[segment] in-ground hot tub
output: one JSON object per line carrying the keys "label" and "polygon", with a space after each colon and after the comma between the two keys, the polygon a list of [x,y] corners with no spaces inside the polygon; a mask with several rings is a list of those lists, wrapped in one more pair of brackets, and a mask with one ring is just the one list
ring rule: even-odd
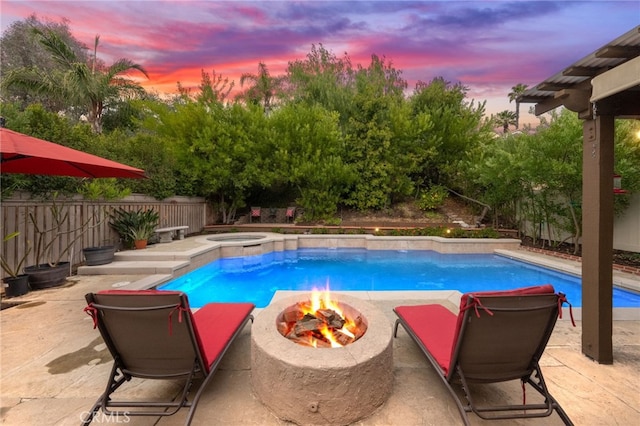
{"label": "in-ground hot tub", "polygon": [[252,329],[251,356],[251,380],[254,393],[279,418],[299,424],[314,424],[337,425],[350,424],[368,416],[386,401],[392,390],[393,379],[392,328],[391,323],[382,311],[367,301],[341,294],[334,295],[339,302],[360,313],[367,324],[367,330],[359,339],[343,347],[331,348],[316,348],[297,344],[279,333],[277,323],[285,310],[299,302],[308,300],[312,295],[304,293],[273,302],[256,316]]}

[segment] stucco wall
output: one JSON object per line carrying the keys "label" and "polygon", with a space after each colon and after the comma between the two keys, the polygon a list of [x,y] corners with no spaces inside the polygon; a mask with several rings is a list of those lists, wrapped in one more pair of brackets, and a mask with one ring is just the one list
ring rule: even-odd
{"label": "stucco wall", "polygon": [[631,205],[628,210],[625,211],[624,214],[614,219],[614,249],[636,252],[640,252],[640,194],[633,194],[631,201]]}
{"label": "stucco wall", "polygon": [[[622,215],[614,217],[614,228],[613,243],[614,249],[640,253],[640,194],[617,196],[631,196],[631,202],[629,207]],[[573,239],[567,239],[569,236],[565,231],[553,230],[551,239],[557,241],[566,239],[569,243],[573,243]],[[522,225],[529,235],[533,234],[531,222],[526,222]],[[547,239],[548,235],[546,228],[542,227],[542,238]]]}

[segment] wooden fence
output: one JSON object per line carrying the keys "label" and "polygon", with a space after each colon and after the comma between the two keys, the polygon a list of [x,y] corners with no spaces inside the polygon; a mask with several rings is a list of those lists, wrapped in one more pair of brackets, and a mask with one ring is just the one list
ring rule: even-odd
{"label": "wooden fence", "polygon": [[[206,224],[215,222],[215,218],[210,208],[203,198],[176,197],[160,201],[147,196],[134,195],[118,201],[90,201],[79,198],[64,199],[59,197],[56,201],[31,199],[26,194],[19,194],[9,199],[3,200],[0,209],[0,236],[3,237],[16,231],[20,233],[17,237],[2,243],[2,254],[10,265],[14,265],[31,246],[31,251],[27,257],[24,265],[33,265],[36,261],[35,249],[37,230],[45,231],[57,228],[59,237],[57,242],[52,245],[49,258],[40,260],[46,262],[53,260],[68,261],[75,265],[84,261],[82,251],[84,247],[108,245],[120,245],[120,237],[108,224],[109,213],[121,207],[126,210],[153,209],[160,214],[159,227],[188,225],[187,234],[200,233]],[[61,214],[57,215],[62,220],[59,227],[55,223],[55,216],[51,210],[54,205],[60,209]],[[47,232],[44,243],[47,244],[52,240],[53,232]],[[2,277],[6,276],[3,270]]]}

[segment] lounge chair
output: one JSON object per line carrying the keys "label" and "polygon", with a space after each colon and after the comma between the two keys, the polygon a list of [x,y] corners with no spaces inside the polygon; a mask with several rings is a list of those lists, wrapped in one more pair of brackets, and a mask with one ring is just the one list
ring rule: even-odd
{"label": "lounge chair", "polygon": [[[408,333],[420,347],[453,397],[465,425],[469,424],[468,413],[472,411],[481,418],[489,420],[540,417],[550,416],[554,409],[567,426],[573,423],[548,390],[540,368],[539,361],[553,330],[558,316],[562,314],[561,308],[566,299],[562,293],[556,294],[550,284],[507,291],[466,293],[461,297],[459,314],[455,314],[443,306],[438,304],[395,307],[397,318],[393,336],[397,336],[398,326],[402,325]],[[493,383],[502,382],[521,379],[523,403],[515,405],[478,406],[472,397],[469,383]],[[526,403],[525,395],[526,383],[544,397],[544,402]],[[464,398],[457,393],[452,385],[459,380]]]}
{"label": "lounge chair", "polygon": [[260,221],[262,221],[261,214],[261,207],[252,207],[251,206],[249,219],[251,224],[255,218],[260,219]]}
{"label": "lounge chair", "polygon": [[[203,391],[213,376],[222,357],[249,320],[253,319],[251,313],[254,307],[252,303],[209,303],[192,314],[186,294],[177,291],[143,290],[139,291],[111,290],[85,295],[88,305],[85,310],[93,319],[114,359],[114,363],[104,393],[100,396],[83,421],[83,425],[88,425],[101,408],[106,416],[163,416],[175,414],[183,407],[190,407],[185,425],[189,425]],[[163,401],[138,400],[120,401],[111,399],[113,393],[131,378],[173,380],[184,380],[184,386],[179,396]],[[190,402],[188,398],[194,379],[203,378],[203,382]]]}
{"label": "lounge chair", "polygon": [[288,222],[293,222],[295,218],[296,207],[290,207],[287,207],[285,216],[286,216],[287,223]]}

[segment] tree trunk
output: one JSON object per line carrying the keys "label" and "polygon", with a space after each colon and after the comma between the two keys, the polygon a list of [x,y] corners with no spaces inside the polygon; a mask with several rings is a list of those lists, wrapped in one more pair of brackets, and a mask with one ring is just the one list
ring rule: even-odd
{"label": "tree trunk", "polygon": [[580,243],[579,245],[579,240],[581,236],[581,228],[580,226],[572,203],[569,203],[569,207],[571,215],[574,225],[575,232],[574,237],[574,255],[577,255],[579,251]]}

